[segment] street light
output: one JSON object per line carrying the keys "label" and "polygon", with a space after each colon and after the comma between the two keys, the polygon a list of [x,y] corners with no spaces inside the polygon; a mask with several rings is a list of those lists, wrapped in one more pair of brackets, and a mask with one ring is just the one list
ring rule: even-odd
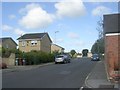
{"label": "street light", "polygon": [[55,31],[55,44],[56,42],[56,33],[60,32],[59,31]]}

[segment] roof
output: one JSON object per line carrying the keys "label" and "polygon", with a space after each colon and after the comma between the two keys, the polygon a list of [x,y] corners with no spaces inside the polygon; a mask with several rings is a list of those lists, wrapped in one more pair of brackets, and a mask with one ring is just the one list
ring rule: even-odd
{"label": "roof", "polygon": [[16,45],[17,47],[17,43],[10,37],[2,37],[4,38],[0,38],[0,43],[2,43],[6,41],[6,40],[10,40],[14,42]]}
{"label": "roof", "polygon": [[118,14],[110,14],[104,15],[104,32],[105,34],[112,33],[120,33],[120,25],[119,27],[120,19],[120,13],[116,13]]}
{"label": "roof", "polygon": [[41,39],[45,36],[43,35],[47,35],[50,41],[52,42],[48,34],[49,33],[28,33],[30,34],[25,34],[17,39],[17,40],[22,39]]}
{"label": "roof", "polygon": [[54,45],[63,49],[64,49],[64,48],[58,45],[54,44],[51,45]]}

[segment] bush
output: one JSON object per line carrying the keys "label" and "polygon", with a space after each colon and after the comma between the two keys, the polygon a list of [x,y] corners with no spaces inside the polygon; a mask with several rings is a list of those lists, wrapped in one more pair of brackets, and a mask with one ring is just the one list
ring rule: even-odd
{"label": "bush", "polygon": [[10,56],[11,53],[9,49],[6,49],[2,47],[1,54],[0,54],[2,57],[6,57],[6,58]]}
{"label": "bush", "polygon": [[35,65],[43,63],[52,62],[54,61],[54,54],[48,53],[37,51],[32,51],[30,52],[24,53],[24,57],[22,58],[25,58],[26,62],[26,64],[31,65],[35,64],[33,65]]}
{"label": "bush", "polygon": [[15,56],[19,58],[20,57],[22,57],[22,52],[18,50],[20,49],[7,49],[3,47],[1,48],[0,49],[0,56],[7,58],[9,57],[11,53],[15,53],[17,55]]}

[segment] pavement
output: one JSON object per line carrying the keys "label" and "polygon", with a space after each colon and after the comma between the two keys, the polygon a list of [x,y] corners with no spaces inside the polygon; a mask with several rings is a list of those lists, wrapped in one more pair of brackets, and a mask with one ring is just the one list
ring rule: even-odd
{"label": "pavement", "polygon": [[48,65],[55,63],[53,62],[49,62],[51,63],[47,63],[38,65],[29,65],[15,66],[8,66],[8,68],[6,69],[2,69],[2,73],[15,72],[23,71],[28,70],[29,70],[37,68]]}
{"label": "pavement", "polygon": [[85,81],[85,86],[88,88],[118,88],[116,89],[120,90],[120,87],[118,83],[114,83],[109,81],[108,78],[108,76],[106,68],[104,61],[105,60],[100,60],[102,61],[98,61],[92,71],[87,77]]}

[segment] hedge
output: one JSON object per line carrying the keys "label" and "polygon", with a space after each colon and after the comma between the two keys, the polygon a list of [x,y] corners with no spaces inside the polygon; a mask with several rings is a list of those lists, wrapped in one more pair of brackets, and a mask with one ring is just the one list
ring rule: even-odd
{"label": "hedge", "polygon": [[43,63],[52,62],[54,61],[54,54],[48,53],[37,51],[30,51],[32,52],[23,53],[23,58],[25,58],[26,64],[29,65],[35,65]]}

